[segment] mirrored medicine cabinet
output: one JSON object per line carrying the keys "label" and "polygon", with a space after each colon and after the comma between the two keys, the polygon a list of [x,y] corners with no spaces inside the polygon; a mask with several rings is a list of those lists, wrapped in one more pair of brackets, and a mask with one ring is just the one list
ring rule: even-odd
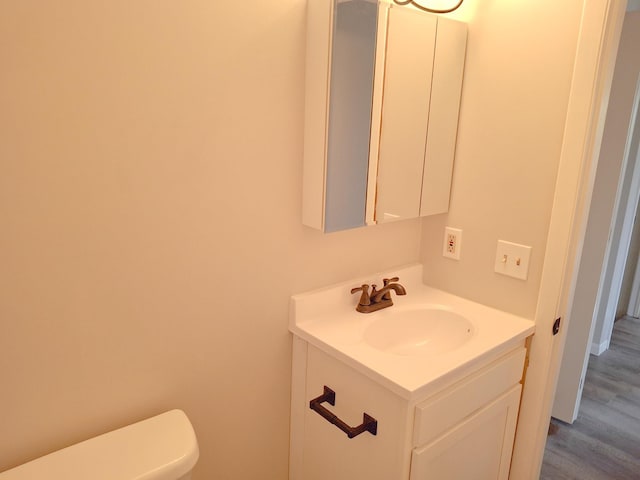
{"label": "mirrored medicine cabinet", "polygon": [[388,0],[308,0],[305,100],[305,122],[303,192],[303,224],[328,232],[447,212],[449,202],[467,38],[467,24],[393,4]]}

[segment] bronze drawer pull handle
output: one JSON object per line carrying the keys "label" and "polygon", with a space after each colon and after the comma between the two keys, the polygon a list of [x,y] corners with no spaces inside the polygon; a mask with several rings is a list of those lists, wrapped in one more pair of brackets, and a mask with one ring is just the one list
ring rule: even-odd
{"label": "bronze drawer pull handle", "polygon": [[316,412],[329,422],[335,425],[346,434],[351,439],[366,431],[373,435],[377,435],[377,420],[366,413],[363,413],[363,423],[355,427],[351,427],[320,404],[326,402],[335,407],[335,392],[326,386],[324,386],[324,393],[320,396],[310,401],[310,408]]}

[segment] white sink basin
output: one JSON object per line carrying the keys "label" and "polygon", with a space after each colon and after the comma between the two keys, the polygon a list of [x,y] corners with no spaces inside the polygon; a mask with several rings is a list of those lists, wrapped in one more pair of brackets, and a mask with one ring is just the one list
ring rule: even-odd
{"label": "white sink basin", "polygon": [[[318,349],[345,363],[404,398],[422,398],[474,371],[480,359],[497,358],[523,343],[526,337],[534,332],[534,322],[448,293],[423,284],[422,265],[413,265],[350,280],[324,288],[292,296],[290,327],[295,336],[309,345],[308,354]],[[350,293],[354,286],[379,283],[381,278],[392,278],[396,275],[406,290],[406,295],[394,297],[394,306],[366,314],[355,311],[358,297]],[[295,342],[296,348],[303,348],[301,343]]]}
{"label": "white sink basin", "polygon": [[372,347],[386,353],[408,356],[419,355],[435,355],[451,351],[461,346],[472,338],[475,330],[471,322],[466,317],[444,308],[431,307],[425,308],[398,309],[383,317],[374,320],[364,331],[363,340]]}

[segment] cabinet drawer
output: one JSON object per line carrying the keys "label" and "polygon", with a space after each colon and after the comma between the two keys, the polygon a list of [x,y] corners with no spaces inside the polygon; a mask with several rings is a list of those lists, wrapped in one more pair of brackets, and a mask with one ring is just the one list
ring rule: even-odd
{"label": "cabinet drawer", "polygon": [[515,350],[458,384],[416,406],[413,445],[418,446],[423,445],[433,440],[471,414],[486,405],[519,382],[522,377],[526,348],[520,348]]}

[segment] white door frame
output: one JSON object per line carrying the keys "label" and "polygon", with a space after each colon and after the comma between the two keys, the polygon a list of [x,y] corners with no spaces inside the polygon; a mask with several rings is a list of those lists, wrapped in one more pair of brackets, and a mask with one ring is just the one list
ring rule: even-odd
{"label": "white door frame", "polygon": [[[553,417],[571,424],[577,418],[590,354],[599,355],[609,347],[618,300],[622,285],[623,274],[629,250],[640,189],[640,166],[637,160],[637,148],[640,131],[640,123],[636,124],[636,114],[640,100],[640,91],[637,87],[630,111],[631,116],[627,131],[624,154],[616,169],[615,162],[605,163],[606,170],[614,169],[615,191],[610,192],[612,203],[608,218],[604,216],[604,222],[608,227],[602,239],[602,215],[594,217],[590,211],[586,233],[585,248],[582,252],[576,286],[575,297],[566,315],[570,322],[566,334],[571,341],[563,350],[562,363],[552,413]],[[595,187],[591,202],[608,202],[605,195]],[[596,184],[601,176],[607,177],[612,173],[603,171],[603,165],[598,165]],[[610,323],[605,322],[610,317]],[[607,122],[611,121],[608,115]]]}
{"label": "white door frame", "polygon": [[634,275],[631,297],[627,311],[627,314],[636,318],[640,317],[640,260],[636,265],[636,269]]}
{"label": "white door frame", "polygon": [[[634,107],[635,108],[633,121],[637,123],[633,131],[633,138],[631,141],[631,145],[627,144],[625,152],[625,155],[633,156],[635,150],[635,161],[636,169],[640,171],[640,122],[637,121],[640,114],[640,77],[637,84],[636,97]],[[640,261],[637,261],[631,289],[631,293],[627,310],[627,314],[636,317],[640,317]],[[636,196],[636,207],[633,214],[632,223],[635,224],[640,194]],[[628,253],[625,261],[628,262]]]}
{"label": "white door frame", "polygon": [[513,455],[511,478],[521,480],[539,478],[562,352],[566,338],[566,325],[562,326],[559,335],[552,336],[552,327],[556,318],[565,317],[575,289],[577,262],[580,257],[604,124],[611,83],[627,0],[585,0],[569,102],[565,130],[548,236],[535,320],[536,332],[531,345],[530,358]]}
{"label": "white door frame", "polygon": [[[622,169],[615,202],[609,240],[607,246],[596,307],[596,314],[602,319],[602,325],[597,346],[592,346],[598,350],[592,353],[600,354],[609,347],[616,315],[616,310],[622,287],[624,271],[628,255],[638,203],[640,196],[640,167],[638,159],[638,145],[640,137],[640,122],[637,122],[638,109],[640,105],[640,83],[636,82],[636,89],[630,125],[625,146]],[[610,284],[609,292],[605,287]],[[599,302],[605,303],[602,307]]]}
{"label": "white door frame", "polygon": [[634,317],[640,317],[640,261],[638,261],[636,265],[631,291],[631,294],[627,310],[627,314]]}

